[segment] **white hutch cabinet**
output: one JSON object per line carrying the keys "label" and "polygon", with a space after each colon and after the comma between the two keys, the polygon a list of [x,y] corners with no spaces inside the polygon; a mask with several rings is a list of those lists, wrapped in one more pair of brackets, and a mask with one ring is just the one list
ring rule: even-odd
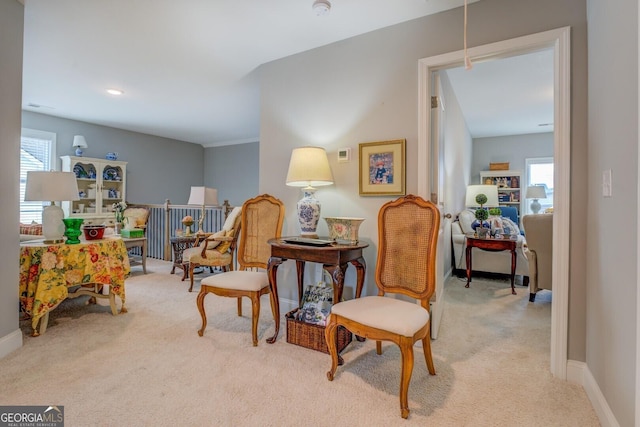
{"label": "white hutch cabinet", "polygon": [[75,201],[65,201],[61,203],[66,217],[75,217],[84,218],[84,224],[100,224],[113,225],[115,221],[115,215],[112,207],[114,203],[126,200],[126,168],[127,162],[84,157],[68,156],[61,156],[63,171],[74,172],[76,176],[80,199]]}
{"label": "white hutch cabinet", "polygon": [[522,183],[522,172],[518,170],[497,170],[493,171],[480,171],[480,178],[481,184],[494,185],[498,185],[499,206],[511,206],[517,208],[519,218],[522,214],[522,201],[524,194],[521,187]]}

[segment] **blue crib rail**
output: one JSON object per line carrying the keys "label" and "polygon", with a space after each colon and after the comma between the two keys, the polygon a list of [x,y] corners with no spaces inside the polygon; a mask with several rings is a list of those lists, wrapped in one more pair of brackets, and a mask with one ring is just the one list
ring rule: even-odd
{"label": "blue crib rail", "polygon": [[[147,256],[153,258],[169,261],[172,260],[172,252],[170,238],[176,235],[176,230],[183,230],[184,227],[181,221],[184,216],[190,215],[195,221],[191,228],[194,233],[198,230],[198,220],[201,214],[201,208],[187,205],[172,205],[168,200],[164,205],[148,204],[135,204],[136,207],[144,207],[149,209],[150,213],[147,224],[146,236],[147,238]],[[225,219],[225,214],[229,209],[228,204],[221,206],[209,206],[205,207],[205,219],[203,225],[203,230],[207,232],[215,232],[222,229]]]}

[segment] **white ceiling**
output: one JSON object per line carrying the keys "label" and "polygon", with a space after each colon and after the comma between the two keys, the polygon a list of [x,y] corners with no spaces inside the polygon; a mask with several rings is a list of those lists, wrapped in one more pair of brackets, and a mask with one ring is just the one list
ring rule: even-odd
{"label": "white ceiling", "polygon": [[[23,106],[25,110],[109,126],[211,146],[259,140],[259,88],[256,70],[261,64],[381,28],[462,5],[464,0],[333,0],[330,14],[317,17],[311,8],[312,0],[55,0],[25,0]],[[106,94],[106,88],[119,88],[125,92],[122,96]],[[500,103],[512,109],[517,100]],[[480,72],[482,64],[475,64],[473,73]],[[460,96],[463,107],[467,102]],[[492,98],[499,97],[497,89]]]}
{"label": "white ceiling", "polygon": [[478,63],[474,63],[470,71],[460,67],[446,71],[472,137],[476,138],[498,136],[548,132],[553,132],[553,85],[554,81],[553,68],[553,49],[548,49],[543,51]]}

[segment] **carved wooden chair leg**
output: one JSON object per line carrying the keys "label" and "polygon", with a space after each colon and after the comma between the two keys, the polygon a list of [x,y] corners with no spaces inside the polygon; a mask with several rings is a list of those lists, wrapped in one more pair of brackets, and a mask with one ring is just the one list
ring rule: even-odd
{"label": "carved wooden chair leg", "polygon": [[328,349],[331,359],[331,366],[330,370],[326,374],[329,381],[332,381],[339,363],[336,343],[337,333],[337,329],[338,325],[334,317],[334,315],[330,315],[329,320],[327,323],[325,331],[325,339],[327,343]]}
{"label": "carved wooden chair leg", "polygon": [[207,324],[207,320],[205,311],[204,306],[204,298],[208,292],[205,286],[203,286],[200,291],[197,297],[197,307],[200,313],[202,320],[202,328],[198,331],[198,335],[202,337]]}
{"label": "carved wooden chair leg", "polygon": [[237,314],[239,317],[242,316],[242,297],[237,297]]}
{"label": "carved wooden chair leg", "polygon": [[194,283],[194,275],[195,263],[191,262],[189,264],[189,272],[190,286],[188,290],[190,292],[192,292],[193,287]]}
{"label": "carved wooden chair leg", "polygon": [[258,323],[260,312],[260,292],[256,292],[251,295],[252,307],[252,334],[253,346],[258,346]]}
{"label": "carved wooden chair leg", "polygon": [[414,355],[413,351],[412,340],[406,340],[401,337],[400,347],[402,358],[400,392],[400,406],[402,419],[403,418],[407,419],[410,411],[408,407],[408,391],[414,363]]}

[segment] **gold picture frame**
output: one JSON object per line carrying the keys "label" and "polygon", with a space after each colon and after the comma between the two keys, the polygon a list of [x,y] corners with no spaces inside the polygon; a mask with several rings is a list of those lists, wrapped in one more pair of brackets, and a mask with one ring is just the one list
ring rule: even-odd
{"label": "gold picture frame", "polygon": [[365,143],[359,143],[359,194],[362,196],[384,196],[405,195],[405,139]]}

